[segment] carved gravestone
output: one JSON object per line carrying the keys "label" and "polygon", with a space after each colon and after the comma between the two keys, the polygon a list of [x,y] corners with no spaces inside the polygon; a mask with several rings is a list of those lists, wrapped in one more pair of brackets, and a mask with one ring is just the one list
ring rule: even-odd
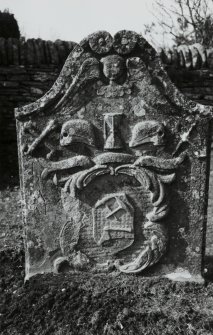
{"label": "carved gravestone", "polygon": [[130,31],[120,31],[113,38],[109,33],[102,31],[91,35],[76,46],[69,56],[55,84],[43,97],[34,103],[16,110],[21,184],[24,207],[26,259],[26,279],[36,273],[84,270],[94,272],[115,270],[130,274],[141,273],[147,276],[163,275],[176,279],[182,278],[192,280],[201,279],[202,261],[204,244],[208,161],[209,131],[209,121],[211,110],[187,100],[177,91],[165,72],[155,51],[142,36]]}

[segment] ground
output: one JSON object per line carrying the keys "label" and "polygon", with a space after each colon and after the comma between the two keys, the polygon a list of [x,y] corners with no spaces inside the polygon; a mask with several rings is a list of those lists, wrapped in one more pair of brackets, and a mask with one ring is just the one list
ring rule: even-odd
{"label": "ground", "polygon": [[24,284],[24,254],[22,250],[18,252],[12,249],[1,251],[0,286],[1,290],[0,297],[0,335],[45,335],[49,334],[60,335],[116,335],[121,334],[125,335],[138,334],[143,335],[188,334],[211,335],[213,331],[213,283],[202,284],[173,282],[166,279],[145,279],[140,276],[118,274],[113,272],[109,275],[90,275],[84,272],[76,272],[56,275],[52,274],[38,275],[32,278]]}

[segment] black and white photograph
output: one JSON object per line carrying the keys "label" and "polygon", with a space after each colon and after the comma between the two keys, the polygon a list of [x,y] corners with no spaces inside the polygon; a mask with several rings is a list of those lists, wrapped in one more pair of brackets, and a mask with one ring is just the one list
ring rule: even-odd
{"label": "black and white photograph", "polygon": [[0,335],[213,335],[213,328],[213,0],[4,0],[0,0]]}

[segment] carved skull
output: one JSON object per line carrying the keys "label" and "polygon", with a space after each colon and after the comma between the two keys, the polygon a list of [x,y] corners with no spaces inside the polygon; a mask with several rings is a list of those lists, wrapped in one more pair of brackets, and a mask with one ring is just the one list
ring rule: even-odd
{"label": "carved skull", "polygon": [[84,120],[83,120],[75,119],[77,120],[72,120],[65,122],[62,126],[60,138],[60,145],[63,146],[67,146],[73,143],[82,143],[86,144],[90,146],[95,146],[95,142],[93,128],[92,124]]}
{"label": "carved skull", "polygon": [[101,59],[101,63],[103,63],[103,72],[106,77],[110,80],[110,82],[116,81],[118,79],[123,75],[125,68],[125,62],[123,58],[117,55],[110,55]]}
{"label": "carved skull", "polygon": [[151,144],[154,146],[160,146],[165,144],[165,127],[163,123],[156,121],[144,121],[136,124],[133,129],[132,134],[132,138],[129,144],[130,147],[133,148],[143,145]]}

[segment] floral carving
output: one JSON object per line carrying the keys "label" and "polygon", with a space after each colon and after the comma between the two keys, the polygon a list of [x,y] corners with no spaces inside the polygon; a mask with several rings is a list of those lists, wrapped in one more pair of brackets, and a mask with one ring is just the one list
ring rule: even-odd
{"label": "floral carving", "polygon": [[123,31],[118,32],[114,37],[114,43],[113,45],[115,50],[120,54],[127,54],[131,52],[135,47],[137,42],[137,35],[132,33],[133,32],[123,30]]}
{"label": "floral carving", "polygon": [[100,54],[104,54],[109,52],[112,47],[113,43],[113,39],[111,35],[108,33],[104,31],[100,31],[95,34],[94,34],[90,37],[89,38],[89,44],[92,50],[97,53]]}

